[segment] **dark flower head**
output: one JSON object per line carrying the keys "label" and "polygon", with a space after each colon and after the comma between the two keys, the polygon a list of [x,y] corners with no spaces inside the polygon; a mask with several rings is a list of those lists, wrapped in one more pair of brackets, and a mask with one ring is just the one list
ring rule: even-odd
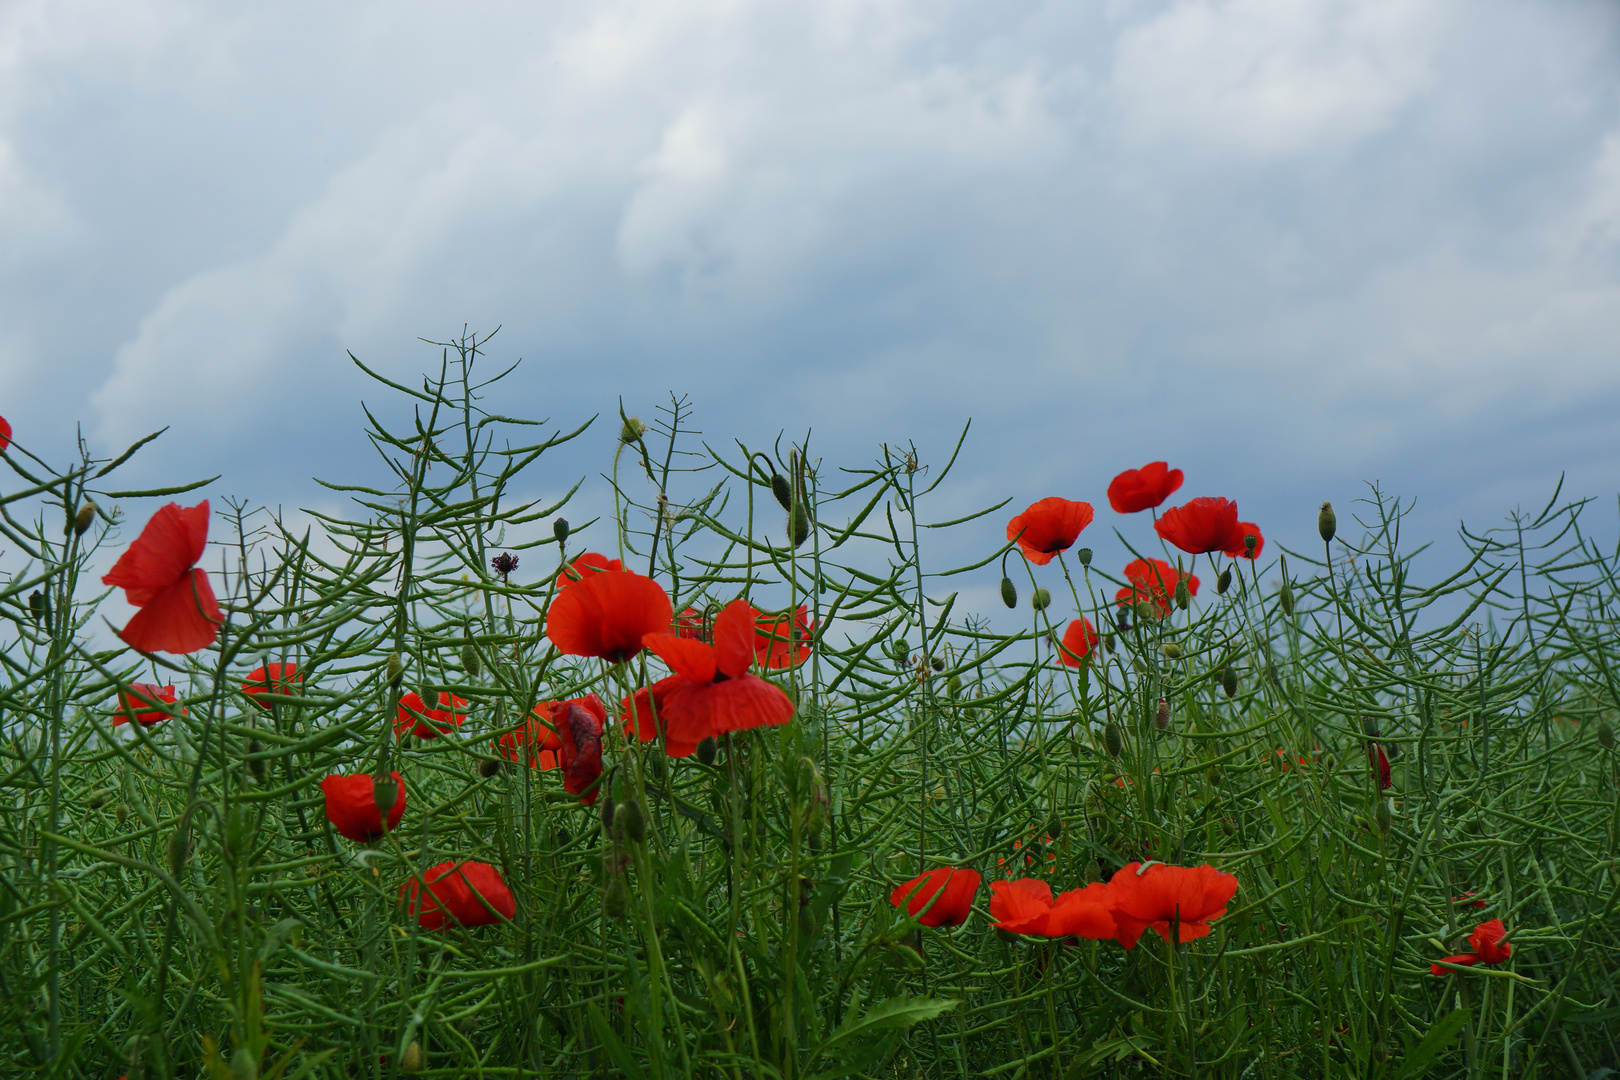
{"label": "dark flower head", "polygon": [[502,552],[491,560],[491,567],[505,580],[518,568],[519,558],[507,552]]}

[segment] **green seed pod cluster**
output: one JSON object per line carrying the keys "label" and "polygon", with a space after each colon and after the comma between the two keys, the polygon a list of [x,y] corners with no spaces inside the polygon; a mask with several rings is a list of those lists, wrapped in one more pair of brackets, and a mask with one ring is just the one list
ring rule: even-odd
{"label": "green seed pod cluster", "polygon": [[1049,591],[1044,588],[1036,588],[1032,594],[1031,600],[1032,606],[1035,611],[1043,611],[1049,607],[1051,603],[1051,596]]}
{"label": "green seed pod cluster", "polygon": [[1237,692],[1239,683],[1237,672],[1234,667],[1228,664],[1223,671],[1221,677],[1221,687],[1228,698],[1233,698]]}
{"label": "green seed pod cluster", "polygon": [[476,678],[480,675],[482,668],[481,660],[476,647],[471,641],[461,645],[460,656],[463,668],[469,676]]}
{"label": "green seed pod cluster", "polygon": [[1104,749],[1111,758],[1117,758],[1123,753],[1123,738],[1120,728],[1115,724],[1111,722],[1105,725],[1103,736]]}
{"label": "green seed pod cluster", "polygon": [[1224,595],[1228,590],[1231,584],[1233,575],[1231,567],[1227,567],[1222,570],[1217,579],[1216,588],[1217,595]]}
{"label": "green seed pod cluster", "polygon": [[1325,543],[1331,543],[1336,531],[1336,517],[1330,502],[1323,502],[1320,509],[1318,523],[1319,534]]}
{"label": "green seed pod cluster", "polygon": [[1001,598],[1005,606],[1010,609],[1015,609],[1017,605],[1017,591],[1015,585],[1009,577],[1004,576],[1001,580],[1000,587]]}

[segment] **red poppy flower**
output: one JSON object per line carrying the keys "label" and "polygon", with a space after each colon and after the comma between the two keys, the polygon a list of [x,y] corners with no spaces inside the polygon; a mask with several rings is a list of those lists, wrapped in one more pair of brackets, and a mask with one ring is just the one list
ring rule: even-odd
{"label": "red poppy flower", "polygon": [[559,758],[564,774],[564,790],[579,796],[581,804],[594,805],[599,793],[596,785],[603,770],[602,735],[606,718],[605,710],[594,694],[586,698],[563,703],[555,712],[555,723],[561,745]]}
{"label": "red poppy flower", "polygon": [[653,579],[626,571],[594,572],[563,589],[551,606],[546,618],[546,633],[560,652],[570,655],[593,656],[617,663],[641,652],[643,636],[668,630],[672,624],[673,608],[663,589]]}
{"label": "red poppy flower", "polygon": [[1185,579],[1190,595],[1196,596],[1200,583],[1196,575],[1185,575],[1163,559],[1135,559],[1124,568],[1124,575],[1131,584],[1116,592],[1116,604],[1133,604],[1138,601],[1148,601],[1158,609],[1160,618],[1168,616],[1177,584]]}
{"label": "red poppy flower", "polygon": [[13,432],[12,426],[4,417],[0,417],[0,451],[3,451],[9,447]]}
{"label": "red poppy flower", "polygon": [[605,572],[619,572],[624,569],[619,559],[610,559],[603,555],[593,552],[584,552],[571,561],[557,577],[555,583],[557,588],[561,589],[594,573]]}
{"label": "red poppy flower", "polygon": [[401,697],[396,717],[395,727],[398,738],[412,733],[423,739],[434,739],[463,723],[469,701],[441,690],[438,695],[438,708],[428,709],[420,695],[412,691]]}
{"label": "red poppy flower", "polygon": [[563,702],[551,701],[538,703],[533,707],[531,717],[525,725],[500,737],[494,751],[515,762],[523,758],[523,749],[527,748],[527,767],[548,770],[560,767],[561,738],[557,727],[559,713],[569,705],[579,705],[594,715],[605,725],[606,715],[605,707],[595,693]]}
{"label": "red poppy flower", "polygon": [[265,699],[280,696],[297,696],[301,691],[302,675],[294,663],[274,663],[253,669],[241,685],[241,689],[256,706],[266,709],[273,703]]}
{"label": "red poppy flower", "polygon": [[206,571],[195,566],[205,550],[210,508],[206,499],[193,508],[182,508],[173,502],[159,509],[103,579],[103,584],[124,587],[128,602],[139,609],[119,634],[132,647],[145,652],[192,653],[214,642],[223,619]]}
{"label": "red poppy flower", "polygon": [[[621,699],[621,718],[627,733],[634,733],[643,743],[657,740],[659,731],[658,719],[664,716],[664,701],[669,690],[683,681],[681,676],[673,675],[653,683],[650,687],[637,688],[632,698]],[[668,757],[682,758],[690,756],[696,750],[696,743],[679,741],[669,736],[667,731],[663,746]]]}
{"label": "red poppy flower", "polygon": [[[1247,557],[1253,559],[1260,555],[1264,546],[1264,538],[1259,527],[1255,523],[1238,522],[1228,544],[1223,549],[1223,553],[1232,558]],[[1247,550],[1246,537],[1252,535],[1257,539],[1252,553]]]}
{"label": "red poppy flower", "polygon": [[1380,789],[1387,789],[1392,787],[1392,773],[1389,759],[1379,742],[1369,742],[1367,748],[1369,769],[1376,767],[1379,778]]}
{"label": "red poppy flower", "polygon": [[1134,948],[1141,934],[1150,926],[1168,942],[1171,922],[1178,922],[1177,941],[1184,942],[1201,938],[1210,934],[1209,922],[1222,916],[1239,886],[1235,875],[1222,872],[1207,864],[1195,867],[1182,867],[1160,863],[1142,864],[1134,861],[1116,872],[1109,883],[1114,899],[1114,917],[1118,926],[1117,940],[1127,949]]}
{"label": "red poppy flower", "polygon": [[1463,906],[1471,906],[1478,909],[1482,909],[1488,906],[1486,901],[1478,898],[1474,892],[1468,891],[1457,897],[1453,898],[1452,903]]}
{"label": "red poppy flower", "polygon": [[[1442,962],[1470,966],[1478,964],[1499,964],[1508,960],[1512,952],[1512,945],[1501,942],[1507,933],[1503,922],[1498,919],[1479,924],[1469,937],[1469,945],[1474,951],[1470,953],[1445,957]],[[1438,964],[1431,964],[1432,975],[1439,976],[1446,974],[1448,970]]]}
{"label": "red poppy flower", "polygon": [[794,666],[808,659],[811,652],[811,639],[816,626],[809,618],[807,606],[800,605],[791,617],[766,615],[750,607],[756,622],[754,648],[758,663],[767,670]]}
{"label": "red poppy flower", "polygon": [[1054,899],[1050,887],[1045,881],[1027,878],[1008,882],[991,882],[990,914],[993,926],[1013,933],[1054,938],[1072,936],[1095,940],[1115,936],[1115,920],[1111,913],[1112,897],[1108,886],[1098,883],[1062,893]]}
{"label": "red poppy flower", "polygon": [[1224,498],[1199,497],[1165,512],[1155,523],[1155,531],[1169,543],[1190,554],[1200,554],[1225,550],[1230,544],[1238,524],[1236,504]]}
{"label": "red poppy flower", "polygon": [[1046,565],[1056,553],[1068,549],[1094,518],[1093,508],[1089,503],[1066,500],[1058,497],[1049,497],[1038,501],[1008,522],[1007,540],[1016,540],[1026,559],[1037,565]]}
{"label": "red poppy flower", "polygon": [[1071,621],[1064,633],[1059,653],[1059,662],[1065,666],[1078,667],[1097,645],[1100,639],[1089,620],[1083,618]]}
{"label": "red poppy flower", "polygon": [[1140,469],[1126,470],[1115,477],[1106,490],[1110,505],[1118,513],[1134,513],[1159,506],[1173,493],[1181,487],[1184,477],[1181,469],[1168,469],[1167,461],[1151,462]]}
{"label": "red poppy flower", "polygon": [[704,622],[702,613],[691,607],[685,607],[674,622],[674,629],[678,637],[696,640],[704,640]]}
{"label": "red poppy flower", "polygon": [[[171,712],[164,711],[157,703],[172,704],[178,699],[173,685],[161,687],[149,683],[135,682],[117,692],[119,707],[114,715],[113,726],[122,725],[133,721],[147,728],[171,717]],[[186,714],[186,710],[181,708],[180,715]]]}
{"label": "red poppy flower", "polygon": [[746,601],[737,600],[727,605],[714,620],[713,645],[658,633],[647,634],[645,644],[672,668],[678,680],[663,692],[660,715],[665,721],[669,741],[694,745],[705,738],[737,730],[785,724],[792,719],[795,706],[780,687],[747,672],[755,653],[755,611]]}
{"label": "red poppy flower", "polygon": [[325,811],[327,818],[339,833],[350,840],[367,843],[375,841],[398,826],[406,807],[406,788],[398,771],[391,774],[397,786],[396,798],[389,810],[385,824],[376,801],[376,779],[368,774],[355,776],[329,775],[322,780],[320,786],[325,797]]}
{"label": "red poppy flower", "polygon": [[[440,930],[450,923],[472,926],[498,923],[515,917],[515,899],[496,868],[482,862],[469,860],[459,863],[452,861],[443,862],[425,871],[420,880],[414,877],[400,886],[400,896],[421,927],[428,930]],[[418,900],[423,882],[427,893]]]}
{"label": "red poppy flower", "polygon": [[891,893],[891,903],[918,918],[920,924],[928,927],[959,926],[968,918],[981,881],[981,874],[966,868],[939,867],[922,874],[895,888]]}

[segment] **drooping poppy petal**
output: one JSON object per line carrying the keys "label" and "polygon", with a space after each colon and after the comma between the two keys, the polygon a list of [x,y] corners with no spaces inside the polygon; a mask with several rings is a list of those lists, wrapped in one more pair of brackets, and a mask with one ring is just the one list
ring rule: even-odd
{"label": "drooping poppy petal", "polygon": [[[1232,558],[1258,558],[1264,548],[1264,538],[1257,524],[1239,521],[1235,527],[1229,542],[1223,549],[1223,553]],[[1255,536],[1256,542],[1252,553],[1247,549],[1246,536]]]}
{"label": "drooping poppy petal", "polygon": [[1450,970],[1440,965],[1443,963],[1458,964],[1466,966],[1472,966],[1480,962],[1480,957],[1471,953],[1443,957],[1441,963],[1431,963],[1431,973],[1435,976],[1442,976],[1448,974]]}
{"label": "drooping poppy petal", "polygon": [[555,583],[557,588],[562,589],[593,574],[603,572],[619,572],[623,570],[622,562],[594,552],[584,552],[575,558],[557,577]]}
{"label": "drooping poppy petal", "polygon": [[1114,916],[1118,929],[1117,940],[1127,949],[1133,948],[1141,934],[1149,925],[1167,940],[1171,940],[1171,924],[1177,924],[1176,941],[1184,942],[1204,937],[1210,933],[1209,922],[1221,916],[1238,888],[1238,879],[1207,864],[1195,867],[1182,867],[1159,863],[1150,864],[1144,870],[1141,863],[1131,863],[1117,871],[1109,883],[1114,899]]}
{"label": "drooping poppy petal", "polygon": [[1502,940],[1506,935],[1505,925],[1499,918],[1479,924],[1470,936],[1468,942],[1483,963],[1494,964],[1505,962],[1511,956],[1512,948],[1511,944],[1502,944]]}
{"label": "drooping poppy petal", "polygon": [[454,923],[469,927],[497,923],[514,919],[516,910],[515,899],[497,869],[486,863],[468,860],[460,863],[449,861],[438,864],[423,873],[420,880],[414,877],[401,885],[399,895],[421,927],[428,930],[439,930]]}
{"label": "drooping poppy petal", "polygon": [[1166,461],[1151,462],[1140,469],[1125,470],[1115,477],[1106,490],[1110,505],[1116,513],[1134,513],[1159,506],[1183,484],[1183,472],[1179,469],[1170,470]]}
{"label": "drooping poppy petal", "polygon": [[938,867],[915,877],[891,891],[891,903],[917,917],[920,924],[927,927],[960,926],[969,915],[981,881],[981,876],[975,871],[964,868]]}
{"label": "drooping poppy petal", "polygon": [[564,776],[564,790],[579,796],[581,804],[594,805],[599,793],[595,786],[603,770],[602,744],[605,710],[600,713],[571,700],[558,710],[556,716],[557,730],[561,745],[561,759]]}
{"label": "drooping poppy petal", "polygon": [[705,640],[704,615],[692,607],[686,607],[680,612],[675,621],[674,629],[678,637],[696,640]]}
{"label": "drooping poppy petal", "polygon": [[143,652],[192,653],[204,648],[216,639],[224,617],[213,593],[206,571],[194,567],[177,584],[159,591],[132,616],[120,633],[121,638],[130,646]]}
{"label": "drooping poppy petal", "polygon": [[[774,635],[779,628],[785,628],[786,620],[773,624],[761,655],[758,623],[761,615],[746,600],[738,599],[725,606],[715,619],[713,627],[713,639],[716,669],[730,677],[744,675],[757,657],[765,668],[788,666],[784,663],[770,663],[779,652],[784,659],[788,654],[789,642],[775,642]],[[796,613],[796,621],[802,630],[807,609],[801,606]],[[807,656],[809,648],[801,645]]]}
{"label": "drooping poppy petal", "polygon": [[1007,527],[1007,540],[1016,540],[1026,559],[1037,565],[1046,565],[1058,552],[1068,549],[1093,519],[1094,511],[1090,503],[1067,500],[1057,497],[1049,497],[1038,501],[1010,520]]}
{"label": "drooping poppy petal", "polygon": [[396,736],[402,737],[408,733],[424,739],[433,739],[459,726],[464,722],[469,701],[441,690],[438,694],[438,708],[429,709],[418,693],[411,692],[401,696],[395,723]]}
{"label": "drooping poppy petal", "polygon": [[665,591],[652,579],[627,571],[594,572],[564,589],[552,603],[546,619],[546,633],[562,654],[596,657],[618,663],[641,651],[645,635],[668,631],[674,612]]}
{"label": "drooping poppy petal", "polygon": [[269,699],[279,696],[296,696],[300,694],[303,676],[295,663],[273,663],[255,668],[250,672],[241,685],[242,692],[258,707],[267,708],[274,702]]}
{"label": "drooping poppy petal", "polygon": [[141,533],[102,579],[104,584],[125,588],[127,601],[136,608],[146,605],[160,593],[178,584],[201,557],[205,549],[209,518],[209,502],[205,500],[194,507],[184,508],[175,503],[169,503],[155,512]]}
{"label": "drooping poppy petal", "polygon": [[1087,618],[1071,621],[1064,633],[1058,655],[1061,665],[1073,667],[1079,667],[1100,641],[1099,636]]}
{"label": "drooping poppy petal", "polygon": [[761,666],[770,670],[794,666],[805,661],[812,651],[811,642],[816,626],[810,619],[807,607],[801,604],[790,616],[777,617],[758,613],[754,637],[754,650],[756,659]]}
{"label": "drooping poppy petal", "polygon": [[1169,543],[1189,554],[1201,554],[1225,550],[1231,543],[1238,524],[1236,504],[1224,498],[1199,497],[1165,512],[1155,523],[1155,531]]}
{"label": "drooping poppy petal", "polygon": [[1116,593],[1116,603],[1133,604],[1139,601],[1151,602],[1158,610],[1160,619],[1167,616],[1178,584],[1185,580],[1190,595],[1196,596],[1201,581],[1194,575],[1186,575],[1164,560],[1154,558],[1146,559],[1139,558],[1126,565],[1124,575],[1131,584]]}
{"label": "drooping poppy petal", "polygon": [[[159,703],[172,705],[177,699],[175,687],[171,685],[162,687],[149,683],[133,682],[126,689],[120,688],[117,695],[119,706],[114,715],[113,726],[122,725],[133,721],[147,728],[171,717],[171,713],[163,710]],[[185,716],[186,710],[181,708],[179,713]]]}
{"label": "drooping poppy petal", "polygon": [[558,752],[562,746],[553,720],[556,702],[540,702],[533,707],[530,718],[520,727],[501,736],[495,744],[495,752],[514,762],[525,761],[530,769],[549,770],[558,767]]}
{"label": "drooping poppy petal", "polygon": [[682,676],[673,675],[657,681],[650,686],[638,688],[631,697],[621,700],[621,719],[627,733],[633,733],[642,743],[657,740],[659,719],[664,715],[664,698],[671,687],[682,681]]}
{"label": "drooping poppy petal", "polygon": [[1488,906],[1487,902],[1483,899],[1479,899],[1475,893],[1471,891],[1466,891],[1462,895],[1453,898],[1452,902],[1457,905],[1464,906],[1471,906],[1475,908],[1482,909]]}
{"label": "drooping poppy petal", "polygon": [[663,715],[667,718],[669,739],[694,744],[707,737],[765,726],[778,726],[790,722],[795,712],[793,702],[781,688],[770,682],[750,674],[706,684],[695,683],[684,678],[669,689],[664,698]]}
{"label": "drooping poppy petal", "polygon": [[994,927],[1013,933],[1036,935],[1043,935],[1054,903],[1050,887],[1044,880],[1024,878],[1011,881],[991,881],[990,916]]}
{"label": "drooping poppy petal", "polygon": [[346,838],[358,842],[373,842],[398,826],[406,808],[406,789],[400,774],[396,771],[390,775],[397,785],[396,799],[389,810],[385,823],[376,801],[376,779],[368,774],[349,776],[331,774],[324,778],[320,785],[325,797],[325,814],[335,829]]}

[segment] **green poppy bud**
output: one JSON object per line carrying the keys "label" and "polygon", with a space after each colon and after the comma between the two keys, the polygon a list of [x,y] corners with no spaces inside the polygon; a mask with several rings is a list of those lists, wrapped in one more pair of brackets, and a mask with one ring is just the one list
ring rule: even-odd
{"label": "green poppy bud", "polygon": [[1224,595],[1230,586],[1232,581],[1232,571],[1230,567],[1227,567],[1218,575],[1216,587],[1216,591],[1218,595]]}
{"label": "green poppy bud", "polygon": [[811,534],[811,526],[809,517],[805,508],[802,504],[794,505],[790,519],[792,546],[796,548],[802,546]]}
{"label": "green poppy bud", "polygon": [[1381,734],[1380,727],[1373,717],[1365,715],[1361,717],[1361,728],[1365,736],[1369,738],[1378,738]]}
{"label": "green poppy bud", "polygon": [[[1006,607],[1010,609],[1015,609],[1017,605],[1017,590],[1010,578],[1003,576],[1000,586],[1001,597]],[[40,595],[35,592],[35,596]]]}
{"label": "green poppy bud", "polygon": [[1031,600],[1034,611],[1042,611],[1049,607],[1051,602],[1051,596],[1049,591],[1044,588],[1036,588],[1032,594]]}
{"label": "green poppy bud", "polygon": [[386,673],[387,681],[392,683],[402,676],[404,668],[403,661],[400,653],[396,651],[389,654],[386,665]]}
{"label": "green poppy bud", "polygon": [[628,887],[622,874],[614,874],[609,880],[603,894],[603,906],[604,914],[611,918],[622,918],[628,909],[629,901]]}
{"label": "green poppy bud", "polygon": [[1112,633],[1102,635],[1102,640],[1105,648],[1108,653],[1113,653],[1117,647],[1117,642],[1116,635]]}
{"label": "green poppy bud", "polygon": [[128,807],[120,802],[114,809],[115,818],[120,826],[127,822],[128,814]]}
{"label": "green poppy bud", "polygon": [[1375,808],[1375,823],[1380,833],[1386,836],[1391,831],[1393,822],[1389,800],[1380,798],[1377,802]]}
{"label": "green poppy bud", "polygon": [[1318,522],[1319,533],[1326,544],[1330,543],[1336,533],[1336,516],[1329,501],[1321,504]]}
{"label": "green poppy bud", "polygon": [[247,765],[251,774],[256,781],[262,783],[267,778],[268,770],[266,761],[258,755],[263,753],[264,748],[257,738],[252,738],[247,745]]}
{"label": "green poppy bud", "polygon": [[1093,553],[1091,548],[1084,547],[1077,550],[1077,559],[1083,567],[1089,567],[1092,560]]}
{"label": "green poppy bud", "polygon": [[773,470],[770,479],[770,485],[773,495],[784,510],[791,511],[793,503],[791,484],[787,478]]}
{"label": "green poppy bud", "polygon": [[1166,698],[1159,698],[1154,719],[1154,727],[1161,732],[1169,732],[1171,728],[1171,708]]}
{"label": "green poppy bud", "polygon": [[398,784],[391,775],[384,774],[373,776],[373,795],[375,803],[384,820],[397,800],[398,794]]}
{"label": "green poppy bud", "polygon": [[1292,616],[1294,609],[1294,597],[1290,582],[1284,581],[1279,592],[1279,603],[1285,616]]}
{"label": "green poppy bud", "polygon": [[948,699],[957,699],[960,694],[962,683],[960,676],[954,674],[947,679],[946,686]]}
{"label": "green poppy bud", "polygon": [[478,769],[479,775],[486,779],[490,779],[498,775],[502,770],[503,762],[498,759],[491,758],[480,762]]}
{"label": "green poppy bud", "polygon": [[554,537],[559,545],[565,545],[570,532],[570,526],[566,518],[559,516],[553,523],[553,527]]}
{"label": "green poppy bud", "polygon": [[1147,601],[1138,601],[1135,606],[1135,615],[1139,624],[1144,624],[1155,620],[1158,616],[1157,608],[1151,603]]}
{"label": "green poppy bud", "polygon": [[825,786],[818,783],[813,786],[806,817],[806,830],[809,836],[814,837],[819,836],[825,826],[828,812],[829,796]]}
{"label": "green poppy bud", "polygon": [[1060,838],[1064,829],[1064,823],[1061,817],[1054,815],[1049,821],[1046,830],[1046,835],[1055,841]]}
{"label": "green poppy bud", "polygon": [[624,421],[619,437],[621,442],[625,444],[633,444],[641,439],[646,430],[645,422],[636,417],[627,417]]}
{"label": "green poppy bud", "polygon": [[1228,698],[1234,697],[1238,689],[1238,676],[1234,668],[1229,665],[1224,669],[1221,678],[1222,688]]}
{"label": "green poppy bud", "polygon": [[1172,642],[1163,642],[1160,647],[1162,654],[1168,659],[1174,660],[1181,658],[1183,652],[1179,644]]}
{"label": "green poppy bud", "polygon": [[87,501],[79,508],[74,521],[74,532],[76,536],[81,536],[89,529],[97,514],[97,505],[92,501]]}
{"label": "green poppy bud", "polygon": [[644,843],[646,836],[646,823],[644,814],[639,804],[633,800],[618,804],[614,812],[613,823],[620,836],[634,844]]}
{"label": "green poppy bud", "polygon": [[1596,740],[1603,749],[1610,751],[1614,750],[1616,743],[1615,733],[1611,725],[1605,720],[1598,723],[1596,734]]}
{"label": "green poppy bud", "polygon": [[469,642],[462,645],[460,652],[462,665],[467,674],[476,678],[481,672],[481,660],[474,644]]}
{"label": "green poppy bud", "polygon": [[1210,766],[1206,773],[1207,782],[1212,786],[1218,786],[1222,783],[1224,776],[1224,771],[1219,763]]}
{"label": "green poppy bud", "polygon": [[116,789],[110,788],[103,788],[92,792],[86,802],[87,809],[96,810],[107,804],[110,800]]}
{"label": "green poppy bud", "polygon": [[599,805],[599,811],[603,835],[611,835],[617,808],[615,804],[611,798],[603,798]]}
{"label": "green poppy bud", "polygon": [[697,744],[696,755],[700,763],[706,766],[713,766],[717,758],[718,749],[716,740],[712,736],[704,738]]}
{"label": "green poppy bud", "polygon": [[1189,588],[1185,580],[1178,580],[1175,587],[1174,594],[1175,605],[1184,612],[1189,609],[1191,596]]}
{"label": "green poppy bud", "polygon": [[259,1072],[259,1065],[253,1054],[245,1047],[239,1047],[233,1053],[230,1065],[230,1073],[232,1080],[258,1080]]}
{"label": "green poppy bud", "polygon": [[1113,758],[1118,758],[1123,750],[1123,739],[1121,731],[1117,725],[1111,722],[1105,725],[1103,734],[1104,748],[1108,755]]}
{"label": "green poppy bud", "polygon": [[180,824],[167,842],[166,851],[167,864],[171,874],[177,876],[181,874],[189,860],[190,850],[190,833],[189,818],[183,816]]}
{"label": "green poppy bud", "polygon": [[425,1058],[420,1042],[413,1040],[407,1047],[405,1052],[400,1061],[400,1072],[413,1074],[422,1072],[425,1067]]}
{"label": "green poppy bud", "polygon": [[936,656],[930,659],[930,666],[934,672],[942,672],[946,665],[945,658]]}
{"label": "green poppy bud", "polygon": [[28,604],[32,616],[37,626],[50,619],[51,607],[48,599],[40,590],[35,590],[30,594]]}

